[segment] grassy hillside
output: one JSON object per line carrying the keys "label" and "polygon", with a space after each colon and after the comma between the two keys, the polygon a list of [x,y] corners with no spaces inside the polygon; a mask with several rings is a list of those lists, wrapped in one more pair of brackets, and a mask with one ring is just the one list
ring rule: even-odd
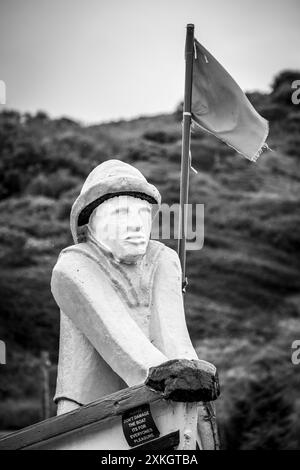
{"label": "grassy hillside", "polygon": [[[189,330],[200,357],[215,363],[218,367],[222,386],[222,396],[217,405],[223,445],[228,448],[300,448],[300,403],[299,398],[300,368],[291,364],[291,343],[300,337],[300,211],[300,106],[291,104],[291,82],[300,77],[300,72],[286,71],[275,78],[271,94],[252,93],[249,97],[256,107],[270,122],[269,150],[254,164],[247,161],[213,137],[198,130],[192,136],[193,165],[199,174],[191,174],[190,198],[192,202],[205,204],[205,241],[203,250],[188,252],[189,289],[186,298],[186,312]],[[39,357],[42,350],[49,350],[53,364],[51,378],[53,388],[58,350],[59,314],[49,288],[51,271],[61,249],[72,242],[69,230],[69,214],[71,205],[89,171],[96,165],[109,158],[118,158],[134,165],[159,189],[165,202],[179,202],[179,188],[181,135],[180,105],[174,114],[149,117],[85,127],[68,119],[51,120],[43,113],[22,115],[12,110],[0,114],[0,302],[0,338],[7,343],[7,365],[0,367],[0,429],[13,429],[25,426],[40,419],[40,380]]]}

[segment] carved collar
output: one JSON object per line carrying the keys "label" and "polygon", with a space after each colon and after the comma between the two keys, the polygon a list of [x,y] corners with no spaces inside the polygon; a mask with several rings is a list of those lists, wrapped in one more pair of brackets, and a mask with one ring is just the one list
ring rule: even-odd
{"label": "carved collar", "polygon": [[155,241],[150,241],[145,255],[137,264],[126,264],[118,262],[109,251],[104,248],[90,233],[87,242],[74,245],[63,250],[62,253],[73,251],[79,252],[96,262],[99,267],[105,274],[118,295],[120,295],[130,308],[141,306],[147,307],[151,304],[154,276],[159,260],[160,252],[164,249],[164,245]]}

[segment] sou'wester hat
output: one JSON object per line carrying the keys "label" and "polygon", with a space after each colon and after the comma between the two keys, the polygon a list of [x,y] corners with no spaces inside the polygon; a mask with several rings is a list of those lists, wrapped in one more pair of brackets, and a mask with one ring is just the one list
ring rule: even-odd
{"label": "sou'wester hat", "polygon": [[104,162],[97,166],[88,176],[82,187],[80,194],[74,203],[71,210],[70,221],[71,232],[75,243],[79,243],[85,241],[86,237],[86,227],[93,210],[106,200],[116,196],[127,195],[140,198],[158,206],[157,211],[161,203],[161,197],[159,192],[156,188],[148,182],[141,172],[131,165],[115,159]]}

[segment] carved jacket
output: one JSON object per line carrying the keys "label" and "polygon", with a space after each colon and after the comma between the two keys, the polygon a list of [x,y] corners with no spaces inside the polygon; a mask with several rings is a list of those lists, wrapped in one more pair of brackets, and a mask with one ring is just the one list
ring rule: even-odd
{"label": "carved jacket", "polygon": [[197,359],[196,353],[192,345],[186,325],[181,288],[181,269],[179,260],[175,251],[156,241],[150,241],[145,256],[138,264],[128,265],[115,261],[112,255],[105,251],[91,238],[86,242],[71,246],[62,251],[53,270],[51,285],[52,292],[61,311],[60,344],[57,385],[55,400],[66,398],[80,404],[86,404],[128,386],[132,386],[143,382],[147,376],[149,368],[175,358]]}

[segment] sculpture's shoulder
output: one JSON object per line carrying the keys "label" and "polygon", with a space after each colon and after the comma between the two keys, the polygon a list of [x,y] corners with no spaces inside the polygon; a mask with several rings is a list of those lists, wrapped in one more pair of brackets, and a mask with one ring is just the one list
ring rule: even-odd
{"label": "sculpture's shoulder", "polygon": [[151,249],[158,254],[157,259],[158,257],[158,268],[163,269],[167,269],[180,275],[181,275],[181,267],[179,258],[177,252],[171,248],[160,242],[155,240],[150,240],[149,244]]}
{"label": "sculpture's shoulder", "polygon": [[98,269],[97,260],[93,248],[86,243],[80,243],[80,244],[70,246],[62,250],[54,267],[52,272],[51,283],[51,291],[60,308],[67,295],[70,304],[75,299],[78,292],[80,289],[81,295],[85,296],[87,290],[95,283],[101,283],[103,286],[106,281],[105,277],[99,268]]}
{"label": "sculpture's shoulder", "polygon": [[76,256],[77,257],[78,255],[81,256],[85,257],[90,255],[94,255],[95,251],[93,247],[94,246],[87,242],[84,242],[72,245],[71,245],[63,249],[60,254],[58,259],[67,256],[68,258]]}
{"label": "sculpture's shoulder", "polygon": [[59,274],[68,275],[72,275],[73,273],[78,271],[79,267],[86,265],[88,259],[95,259],[94,249],[87,243],[80,243],[65,248],[61,251],[59,255],[56,263],[53,269],[52,277]]}

